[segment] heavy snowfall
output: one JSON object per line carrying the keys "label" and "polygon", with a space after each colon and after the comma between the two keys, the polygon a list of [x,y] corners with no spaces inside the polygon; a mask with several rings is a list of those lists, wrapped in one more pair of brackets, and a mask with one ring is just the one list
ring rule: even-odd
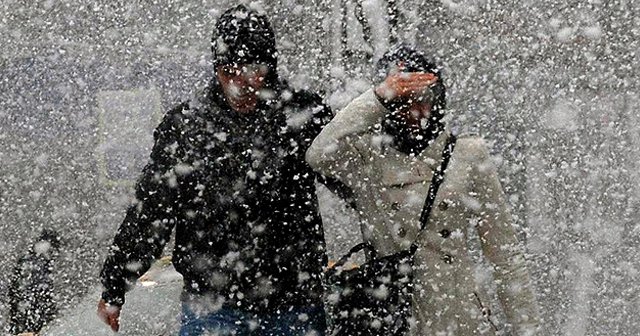
{"label": "heavy snowfall", "polygon": [[[50,297],[30,297],[46,303],[51,312],[41,330],[40,335],[112,335],[95,313],[101,290],[99,274],[116,231],[134,197],[134,186],[153,147],[153,132],[169,109],[197,95],[212,77],[211,37],[217,18],[228,8],[241,2],[265,12],[275,30],[278,52],[278,71],[292,87],[318,92],[335,113],[373,85],[374,64],[396,41],[415,46],[442,66],[447,92],[447,122],[457,130],[481,135],[490,146],[491,160],[497,166],[518,237],[524,249],[541,320],[541,335],[573,336],[640,335],[640,311],[640,174],[640,1],[628,0],[526,0],[509,2],[489,0],[267,0],[261,2],[204,0],[1,0],[0,5],[0,272],[0,334],[9,334],[11,303],[15,277],[27,277],[29,267],[48,271]],[[182,279],[171,264],[171,241],[160,258],[129,292],[121,318],[121,335],[174,335],[179,329]],[[329,260],[336,260],[361,239],[357,213],[324,186],[317,187]]]}

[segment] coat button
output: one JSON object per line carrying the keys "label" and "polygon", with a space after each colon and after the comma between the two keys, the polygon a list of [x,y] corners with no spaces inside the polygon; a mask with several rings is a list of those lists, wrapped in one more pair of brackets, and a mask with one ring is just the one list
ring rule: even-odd
{"label": "coat button", "polygon": [[446,200],[444,200],[440,202],[438,206],[439,210],[444,211],[446,211],[449,207],[449,202]]}
{"label": "coat button", "polygon": [[447,264],[452,264],[453,262],[453,256],[452,256],[448,254],[443,254],[443,255],[441,259]]}
{"label": "coat button", "polygon": [[442,238],[448,238],[451,234],[450,230],[444,229],[439,232],[439,233]]}
{"label": "coat button", "polygon": [[405,237],[407,232],[406,231],[405,229],[401,227],[401,228],[398,229],[398,235],[400,238],[404,238]]}

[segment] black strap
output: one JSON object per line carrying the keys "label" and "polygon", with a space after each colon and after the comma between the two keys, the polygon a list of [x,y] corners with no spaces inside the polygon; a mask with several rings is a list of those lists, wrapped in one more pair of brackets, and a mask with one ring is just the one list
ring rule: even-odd
{"label": "black strap", "polygon": [[369,250],[371,259],[377,259],[377,252],[370,243],[362,243],[358,244],[350,249],[350,251],[341,258],[333,265],[331,274],[336,272],[334,271],[344,266],[349,259],[356,253],[361,251],[365,249]]}
{"label": "black strap", "polygon": [[[434,172],[420,218],[420,229],[418,232],[417,237],[419,237],[420,233],[426,229],[427,223],[432,211],[438,191],[444,179],[449,162],[456,144],[457,138],[454,134],[451,133],[443,150],[441,163]],[[410,250],[413,255],[418,250],[417,239],[412,244]]]}
{"label": "black strap", "polygon": [[420,220],[421,226],[420,231],[425,229],[429,218],[431,214],[432,208],[440,186],[444,180],[445,174],[457,140],[455,135],[451,134],[448,139],[443,150],[442,156],[442,160],[439,167],[434,172],[428,192],[426,200],[421,213]]}
{"label": "black strap", "polygon": [[[445,174],[457,140],[456,135],[450,134],[443,150],[441,163],[434,172],[427,196],[420,218],[421,227],[418,234],[425,229],[429,217],[439,188],[444,180]],[[352,255],[364,249],[369,249],[372,253],[372,258],[376,259],[376,251],[369,243],[360,243],[354,247],[336,263],[335,268],[339,267],[344,265]],[[410,248],[410,253],[414,255],[418,247],[416,243],[417,239],[412,244]]]}
{"label": "black strap", "polygon": [[345,202],[348,207],[354,210],[357,210],[357,206],[355,200],[355,196],[353,190],[344,183],[336,178],[323,175],[324,174],[316,173],[317,181],[322,184],[331,192]]}

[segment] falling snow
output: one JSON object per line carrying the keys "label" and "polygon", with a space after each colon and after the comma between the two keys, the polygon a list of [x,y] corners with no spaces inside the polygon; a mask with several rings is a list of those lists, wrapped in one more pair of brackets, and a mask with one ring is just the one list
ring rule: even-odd
{"label": "falling snow", "polygon": [[[490,144],[491,156],[486,166],[497,166],[519,240],[523,245],[541,317],[541,335],[640,335],[640,231],[638,227],[640,199],[640,77],[640,1],[529,0],[502,3],[489,0],[311,0],[238,1],[269,16],[276,34],[280,74],[295,88],[318,92],[335,114],[374,84],[374,63],[394,41],[415,45],[442,66],[447,91],[449,123],[462,134],[479,134]],[[0,232],[0,306],[0,334],[8,333],[14,273],[25,279],[37,265],[51,279],[50,300],[57,314],[48,317],[44,335],[106,335],[110,333],[94,314],[100,294],[99,272],[128,206],[137,202],[133,189],[154,145],[154,130],[168,110],[198,95],[213,75],[211,34],[219,15],[236,2],[211,0],[159,1],[4,0],[0,4]],[[122,315],[123,335],[175,334],[179,327],[181,277],[171,265],[160,264],[133,285]],[[322,185],[318,190],[329,259],[334,261],[362,239],[358,213]],[[179,162],[168,175],[156,177],[175,187],[180,177],[198,173],[198,166]],[[496,286],[481,253],[477,252],[475,277],[495,294]],[[287,127],[297,128],[313,119],[314,111],[300,111],[287,117]],[[469,194],[458,204],[480,212],[494,208]],[[241,274],[245,266],[231,253],[219,261]],[[45,228],[60,235],[60,249],[39,238]],[[272,172],[247,170],[248,178],[265,182],[273,178]],[[398,4],[397,25],[393,26],[386,15],[389,1]],[[222,144],[234,138],[229,131],[214,130],[214,137]],[[496,298],[492,300],[497,319],[505,318]],[[479,236],[468,242],[471,251],[486,238]],[[176,155],[177,143],[166,146],[167,155]],[[379,299],[387,296],[386,286],[373,293]],[[454,241],[461,241],[467,232],[453,231]],[[228,45],[215,43],[216,52],[225,53]],[[310,274],[300,272],[298,282],[309,281]],[[171,255],[173,238],[161,255]],[[138,262],[126,265],[134,271],[144,266]],[[372,139],[377,146],[390,140],[380,137]],[[421,201],[409,198],[404,205],[420,205]],[[211,191],[198,184],[199,197]],[[330,145],[323,149],[328,155],[338,149]],[[483,226],[477,217],[468,227]],[[230,188],[243,187],[229,180]],[[356,14],[359,2],[363,16]]]}

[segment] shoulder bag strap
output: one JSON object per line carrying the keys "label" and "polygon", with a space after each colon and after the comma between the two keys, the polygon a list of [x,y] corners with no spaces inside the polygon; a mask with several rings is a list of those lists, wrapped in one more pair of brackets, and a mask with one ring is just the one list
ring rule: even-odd
{"label": "shoulder bag strap", "polygon": [[[418,233],[418,237],[425,228],[439,188],[444,179],[445,173],[456,143],[457,139],[455,135],[451,134],[448,139],[443,150],[442,159],[441,163],[434,172],[425,203],[423,207],[420,219],[421,227]],[[364,249],[367,249],[371,251],[375,260],[376,257],[375,250],[369,243],[360,243],[354,247],[336,263],[335,267],[343,266],[352,255]],[[416,243],[417,239],[413,242],[410,248],[410,253],[413,254],[416,252],[418,247]]]}

